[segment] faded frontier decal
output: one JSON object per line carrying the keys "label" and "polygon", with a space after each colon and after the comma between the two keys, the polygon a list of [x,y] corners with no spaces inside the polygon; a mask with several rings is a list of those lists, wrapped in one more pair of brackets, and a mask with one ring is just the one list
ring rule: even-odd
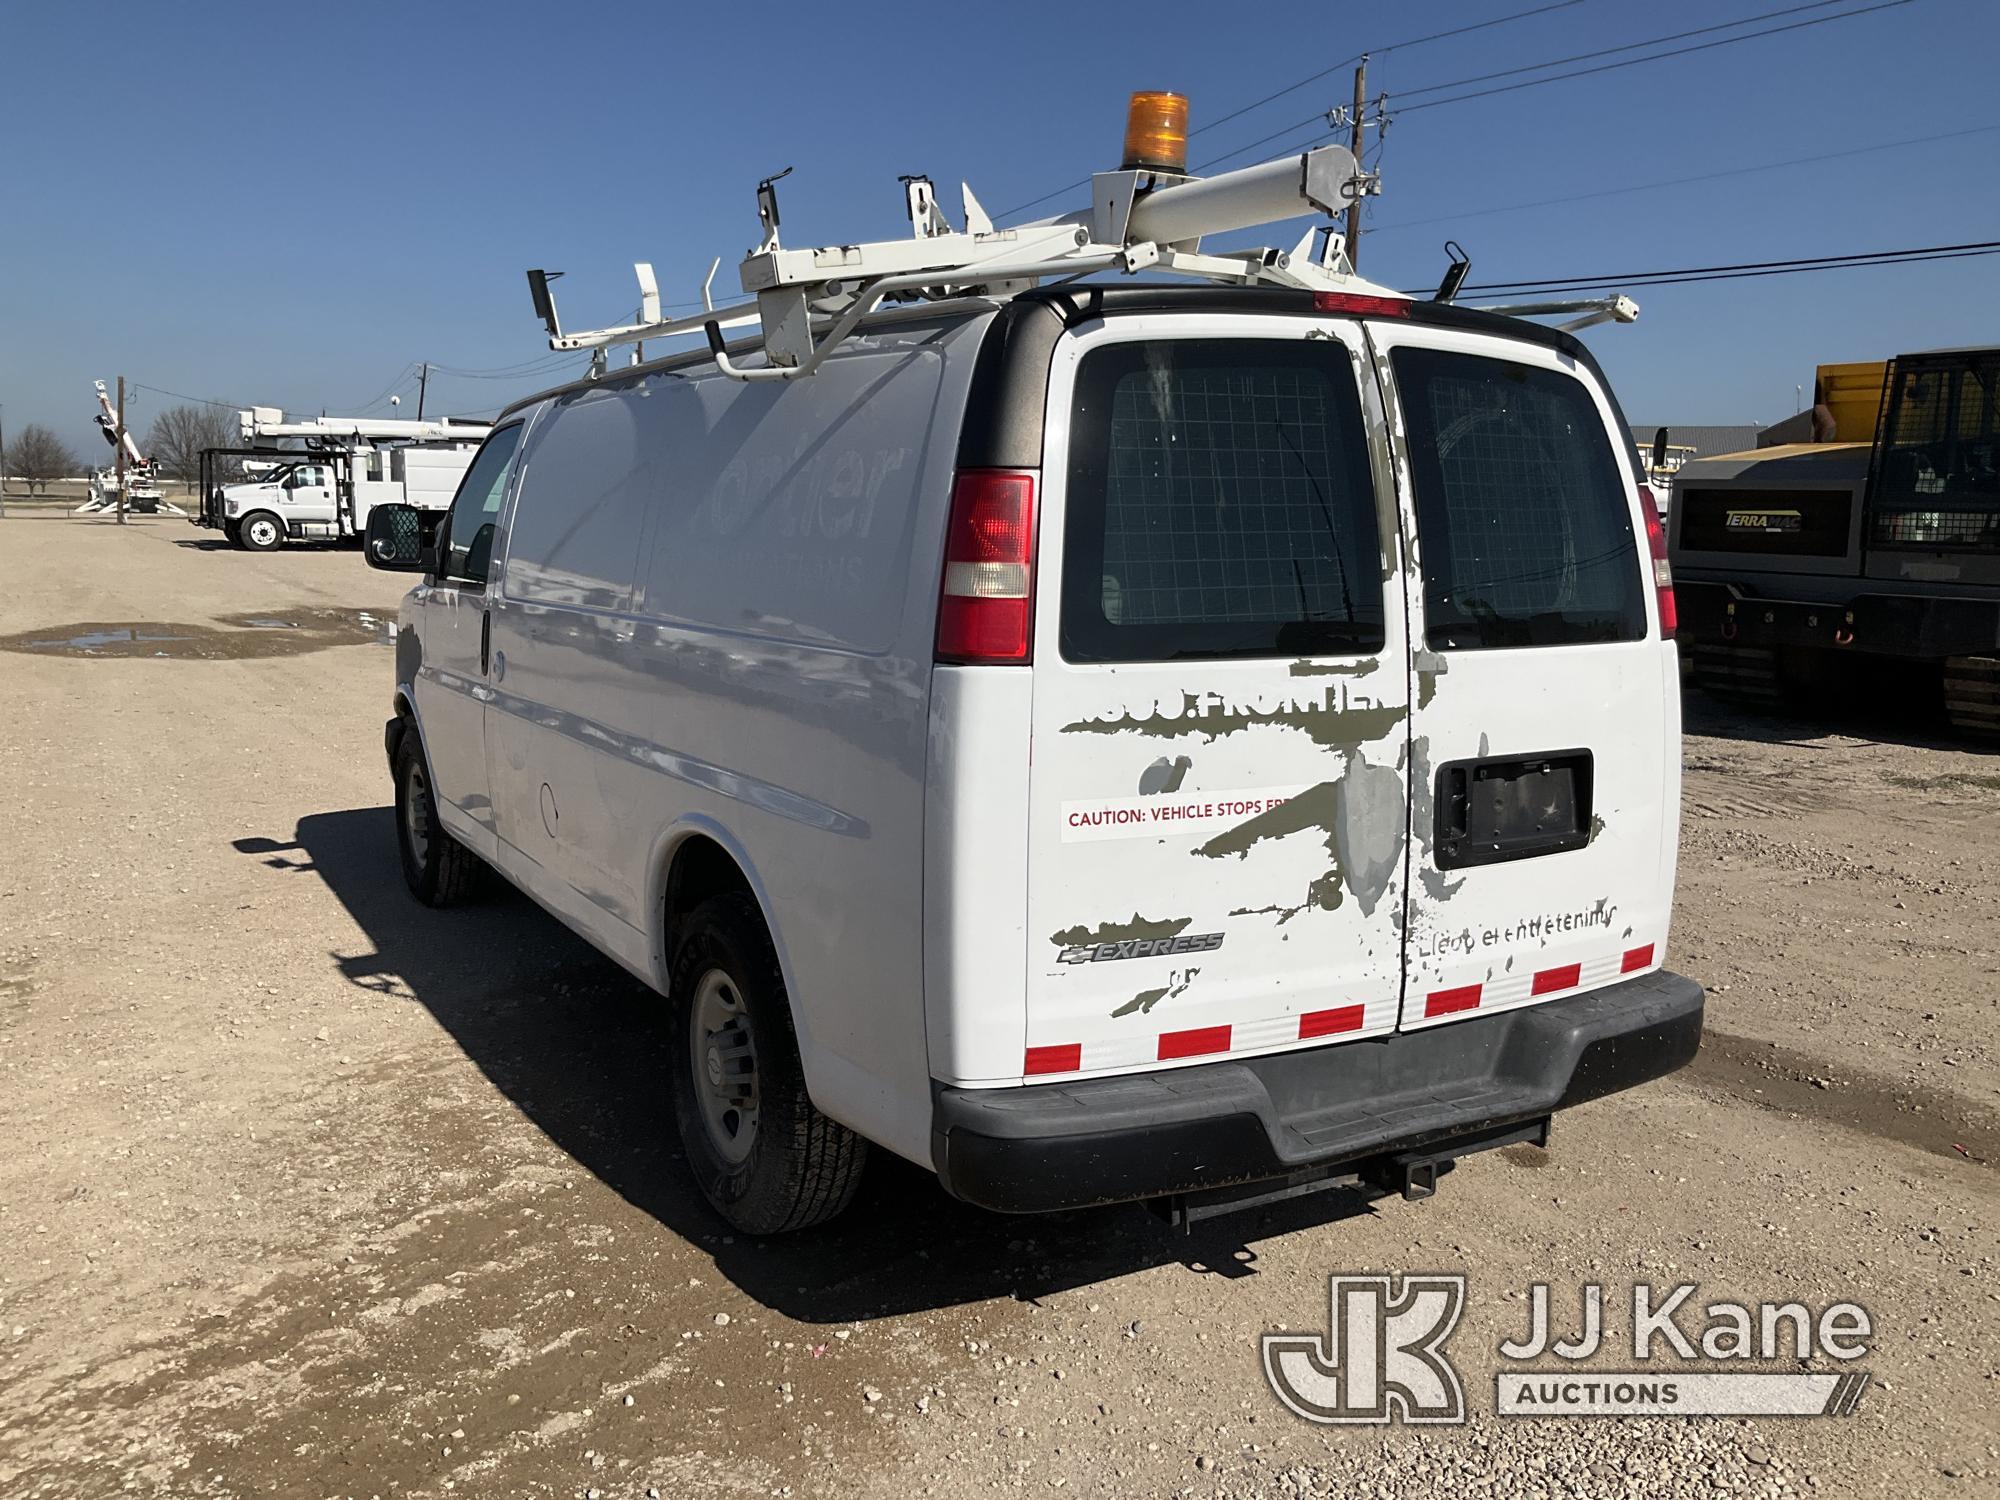
{"label": "faded frontier decal", "polygon": [[1145,837],[1158,839],[1210,833],[1228,828],[1277,807],[1309,789],[1302,785],[1251,790],[1147,795],[1127,798],[1066,800],[1061,804],[1062,840],[1068,842]]}

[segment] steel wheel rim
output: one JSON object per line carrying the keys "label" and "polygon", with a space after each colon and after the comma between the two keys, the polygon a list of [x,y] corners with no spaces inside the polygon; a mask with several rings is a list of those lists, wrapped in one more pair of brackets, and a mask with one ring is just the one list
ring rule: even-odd
{"label": "steel wheel rim", "polygon": [[271,522],[263,520],[252,521],[250,528],[251,539],[260,545],[268,544],[275,536],[275,527]]}
{"label": "steel wheel rim", "polygon": [[421,870],[427,863],[430,844],[430,822],[426,780],[422,766],[413,761],[406,775],[403,814],[403,827],[413,861]]}
{"label": "steel wheel rim", "polygon": [[737,1167],[747,1160],[754,1146],[758,1117],[756,1050],[746,1008],[734,980],[720,968],[711,968],[700,977],[690,1009],[688,1042],[695,1097],[711,1145],[727,1164]]}

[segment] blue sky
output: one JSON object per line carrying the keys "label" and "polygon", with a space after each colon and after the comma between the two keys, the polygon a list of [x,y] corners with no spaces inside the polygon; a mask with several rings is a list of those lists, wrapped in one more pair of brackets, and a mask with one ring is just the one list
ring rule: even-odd
{"label": "blue sky", "polygon": [[[1215,5],[902,7],[454,4],[47,4],[0,0],[7,106],[0,136],[0,396],[7,428],[42,420],[95,457],[90,380],[101,377],[231,402],[350,413],[395,388],[413,414],[417,360],[461,371],[516,367],[547,353],[522,277],[530,265],[567,271],[557,291],[571,326],[622,320],[636,302],[629,262],[650,258],[669,301],[692,298],[712,256],[724,257],[717,291],[736,295],[734,264],[755,238],[754,183],[780,167],[787,242],[828,243],[905,233],[898,173],[931,174],[955,216],[960,178],[996,213],[1116,161],[1127,90],[1169,86],[1191,95],[1195,127],[1364,49],[1528,9],[1536,0],[1253,8]],[[1498,209],[2000,125],[1991,79],[2000,8],[1986,0],[1925,0],[1758,40],[1454,105],[1400,113],[1398,92],[1787,9],[1800,0],[1580,0],[1542,15],[1375,57],[1368,84],[1392,109],[1361,269],[1398,287],[1433,285],[1449,235],[1473,253],[1475,282],[1732,262],[2000,238],[2000,128],[1813,163],[1502,213]],[[1632,416],[1647,421],[1776,421],[1818,363],[2000,339],[2000,257],[1640,291],[1641,322],[1589,334]],[[1347,99],[1346,68],[1198,137],[1197,162]],[[433,413],[486,410],[549,381],[439,373],[429,393]],[[172,397],[139,390],[131,419],[139,431]],[[1874,0],[1841,0],[1764,26],[1854,10]],[[1235,162],[1258,161],[1308,137],[1301,130]]]}

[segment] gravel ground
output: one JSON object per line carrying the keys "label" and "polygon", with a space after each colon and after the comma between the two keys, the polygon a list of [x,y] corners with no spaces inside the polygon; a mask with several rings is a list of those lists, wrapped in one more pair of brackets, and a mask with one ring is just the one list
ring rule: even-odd
{"label": "gravel ground", "polygon": [[[1705,1052],[1684,1074],[1561,1116],[1549,1151],[1520,1146],[1466,1162],[1426,1204],[1296,1202],[1173,1237],[1140,1208],[1008,1221],[955,1205],[914,1167],[878,1165],[855,1211],[828,1232],[762,1245],[731,1237],[697,1198],[674,1151],[654,999],[519,897],[430,914],[400,888],[379,739],[392,663],[381,641],[400,583],[331,548],[240,554],[180,520],[109,523],[0,520],[0,769],[13,796],[0,850],[0,1177],[0,1492],[8,1496],[971,1495],[1014,1492],[1225,1497],[2000,1494],[2000,1194],[2000,760],[1889,722],[1752,720],[1691,696],[1679,905],[1669,962],[1711,989]],[[1587,1280],[1619,1299],[1632,1281],[1701,1282],[1701,1298],[1858,1300],[1874,1313],[1873,1388],[1846,1419],[1495,1419],[1496,1343],[1525,1328],[1524,1288],[1553,1282],[1559,1315]],[[1288,1415],[1261,1378],[1258,1333],[1324,1327],[1331,1272],[1465,1272],[1470,1300],[1452,1344],[1474,1416],[1458,1428],[1315,1428]]]}

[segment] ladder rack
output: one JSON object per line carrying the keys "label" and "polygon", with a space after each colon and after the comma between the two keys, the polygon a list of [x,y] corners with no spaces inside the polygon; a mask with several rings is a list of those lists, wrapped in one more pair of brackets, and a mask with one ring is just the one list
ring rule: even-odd
{"label": "ladder rack", "polygon": [[[996,228],[968,186],[961,185],[964,230],[951,227],[926,177],[904,179],[912,236],[902,239],[792,250],[780,242],[775,176],[757,187],[763,240],[739,265],[740,283],[755,303],[716,309],[709,293],[718,260],[702,288],[703,312],[665,320],[651,264],[634,265],[641,292],[640,322],[577,332],[563,329],[550,284],[561,272],[528,271],[535,309],[548,331],[551,350],[597,350],[599,371],[610,347],[701,332],[706,336],[722,374],[744,381],[788,380],[810,375],[883,302],[1010,296],[1054,278],[1069,279],[1104,271],[1164,273],[1224,285],[1265,285],[1389,297],[1403,294],[1358,278],[1346,260],[1342,235],[1315,225],[1290,251],[1266,248],[1216,253],[1201,250],[1204,237],[1309,214],[1334,215],[1377,186],[1346,147],[1331,145],[1207,178],[1143,167],[1094,174],[1090,209],[1004,229]],[[743,366],[725,349],[723,329],[761,324],[764,364]]]}

